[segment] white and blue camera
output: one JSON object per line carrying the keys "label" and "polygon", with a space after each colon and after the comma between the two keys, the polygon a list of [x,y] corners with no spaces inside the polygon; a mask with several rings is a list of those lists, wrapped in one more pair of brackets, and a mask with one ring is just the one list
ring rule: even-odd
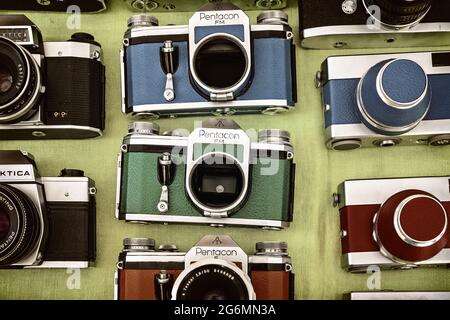
{"label": "white and blue camera", "polygon": [[327,146],[335,150],[349,150],[361,147],[386,147],[398,145],[422,145],[441,146],[450,144],[450,96],[447,91],[450,86],[450,52],[427,52],[392,54],[329,57],[322,65],[321,71],[317,72],[316,83],[322,90]]}
{"label": "white and blue camera", "polygon": [[170,117],[188,115],[224,115],[248,113],[273,114],[286,111],[294,107],[296,101],[295,60],[295,49],[293,43],[293,34],[286,14],[281,11],[269,11],[261,13],[257,18],[258,24],[251,26],[249,18],[243,11],[229,3],[208,3],[192,16],[187,26],[158,26],[158,19],[148,15],[140,15],[131,17],[128,22],[128,29],[124,38],[124,48],[121,55],[122,71],[122,80],[123,112],[142,118]]}

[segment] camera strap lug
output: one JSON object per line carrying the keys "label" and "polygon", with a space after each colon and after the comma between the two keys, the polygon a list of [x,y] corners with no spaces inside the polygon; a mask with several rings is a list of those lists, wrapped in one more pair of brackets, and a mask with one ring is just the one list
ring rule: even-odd
{"label": "camera strap lug", "polygon": [[229,101],[234,100],[234,96],[232,92],[227,92],[229,93],[223,93],[217,94],[215,93],[211,93],[210,96],[211,101]]}

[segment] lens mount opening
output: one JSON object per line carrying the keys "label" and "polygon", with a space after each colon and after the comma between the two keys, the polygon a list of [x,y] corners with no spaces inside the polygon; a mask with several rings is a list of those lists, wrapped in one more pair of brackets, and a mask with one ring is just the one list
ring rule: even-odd
{"label": "lens mount opening", "polygon": [[207,259],[194,263],[182,272],[176,280],[172,292],[172,300],[255,300],[256,296],[250,279],[242,270],[235,265],[224,260],[214,259]]}
{"label": "lens mount opening", "polygon": [[42,82],[40,67],[30,53],[12,41],[8,39],[0,37],[0,123],[5,123],[18,120],[30,114],[36,107],[41,94]]}
{"label": "lens mount opening", "polygon": [[191,74],[195,82],[200,88],[209,93],[219,94],[224,93],[236,92],[243,87],[248,80],[250,73],[250,58],[241,41],[237,38],[229,34],[221,33],[216,33],[202,39],[199,43],[193,55],[191,63]]}
{"label": "lens mount opening", "polygon": [[247,178],[241,165],[237,159],[228,154],[217,152],[213,152],[204,155],[195,163],[190,173],[187,185],[189,194],[195,205],[207,212],[227,212],[227,214],[236,209],[244,201],[248,183]]}

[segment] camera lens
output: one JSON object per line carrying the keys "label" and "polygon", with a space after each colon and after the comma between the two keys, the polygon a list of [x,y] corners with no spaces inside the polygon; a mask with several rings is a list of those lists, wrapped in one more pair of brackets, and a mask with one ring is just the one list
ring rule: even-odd
{"label": "camera lens", "polygon": [[5,94],[12,88],[13,82],[13,77],[10,71],[4,65],[0,65],[0,95],[4,95]]}
{"label": "camera lens", "polygon": [[242,276],[227,266],[218,264],[207,264],[194,269],[185,276],[180,283],[176,295],[176,300],[249,300],[250,296],[249,291]]}
{"label": "camera lens", "polygon": [[366,0],[367,6],[375,5],[380,8],[380,14],[381,16],[377,18],[382,22],[388,25],[396,26],[400,27],[414,24],[422,19],[429,10],[432,4],[432,0]]}
{"label": "camera lens", "polygon": [[236,202],[242,194],[244,187],[244,175],[238,163],[232,158],[222,154],[211,154],[204,157],[199,164],[196,165],[191,174],[191,189],[194,197],[203,205],[209,208],[219,209],[230,206]]}
{"label": "camera lens", "polygon": [[5,38],[0,38],[0,123],[15,121],[30,115],[30,113],[34,112],[40,95],[41,81],[40,70],[35,60],[29,53],[13,42]]}
{"label": "camera lens", "polygon": [[360,119],[369,129],[380,134],[392,136],[406,133],[416,127],[426,115],[430,107],[432,93],[428,77],[425,71],[419,64],[414,61],[406,59],[389,59],[381,62],[373,66],[361,79],[357,89],[356,97]]}
{"label": "camera lens", "polygon": [[38,212],[34,205],[26,195],[21,191],[10,186],[0,184],[0,266],[7,266],[15,263],[28,256],[38,243],[42,228]]}
{"label": "camera lens", "polygon": [[10,229],[10,219],[8,213],[4,210],[0,208],[0,240],[2,243],[9,233]]}
{"label": "camera lens", "polygon": [[230,38],[220,37],[216,37],[205,41],[198,49],[194,58],[194,64],[195,72],[199,80],[208,87],[215,89],[226,89],[234,86],[242,80],[247,70],[247,59],[242,47]]}

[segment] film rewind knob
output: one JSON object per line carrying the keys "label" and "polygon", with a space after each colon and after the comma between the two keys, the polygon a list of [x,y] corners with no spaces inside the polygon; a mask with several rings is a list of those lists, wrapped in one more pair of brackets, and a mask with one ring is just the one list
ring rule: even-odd
{"label": "film rewind knob", "polygon": [[174,46],[172,41],[169,40],[164,42],[163,46],[160,49],[160,56],[161,66],[163,70],[166,75],[166,83],[164,93],[164,97],[166,101],[173,101],[175,98],[175,93],[173,81],[173,74],[177,71],[178,65],[179,56],[178,47]]}

